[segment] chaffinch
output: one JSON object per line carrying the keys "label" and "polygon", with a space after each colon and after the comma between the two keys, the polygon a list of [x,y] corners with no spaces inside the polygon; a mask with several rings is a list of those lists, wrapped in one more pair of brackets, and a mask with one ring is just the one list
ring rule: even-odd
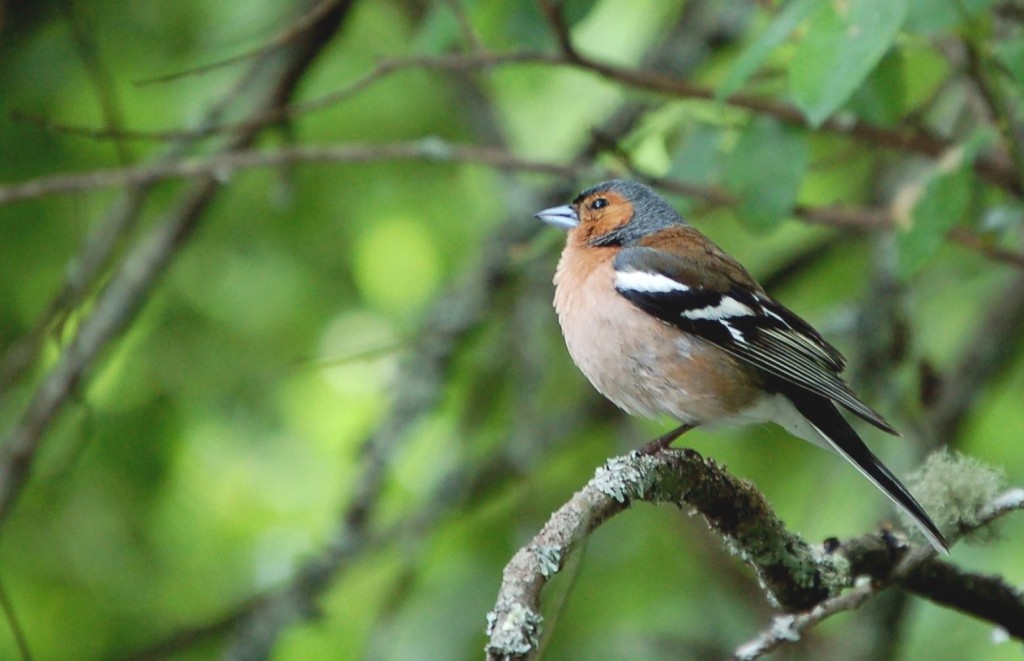
{"label": "chaffinch", "polygon": [[570,205],[548,208],[535,216],[569,234],[556,271],[554,305],[571,358],[598,391],[628,413],[653,417],[667,413],[683,424],[654,442],[662,448],[696,425],[774,422],[796,436],[839,453],[911,517],[937,551],[949,553],[945,538],[910,492],[870,450],[840,413],[837,404],[883,431],[899,435],[883,417],[858,398],[840,377],[846,361],[812,326],[769,296],[740,264],[690,225],[662,198],[646,185],[628,181],[610,181],[585,190]]}

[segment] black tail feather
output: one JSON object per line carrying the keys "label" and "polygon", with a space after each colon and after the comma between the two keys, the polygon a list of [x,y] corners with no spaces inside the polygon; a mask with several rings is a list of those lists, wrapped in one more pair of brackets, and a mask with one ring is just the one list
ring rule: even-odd
{"label": "black tail feather", "polygon": [[948,543],[940,531],[922,507],[897,477],[874,455],[855,431],[843,417],[833,403],[826,398],[804,391],[785,393],[797,409],[821,434],[832,448],[849,461],[913,519],[931,544],[940,552],[948,555]]}

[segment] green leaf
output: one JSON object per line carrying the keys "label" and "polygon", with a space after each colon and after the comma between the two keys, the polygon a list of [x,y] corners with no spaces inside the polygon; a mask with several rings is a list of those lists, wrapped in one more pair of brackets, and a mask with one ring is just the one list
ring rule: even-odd
{"label": "green leaf", "polygon": [[753,228],[761,230],[773,228],[792,212],[807,166],[807,145],[805,132],[769,118],[759,117],[752,120],[741,136],[726,166],[725,181],[728,188],[741,199],[738,210],[741,218]]}
{"label": "green leaf", "polygon": [[690,183],[702,185],[710,185],[720,180],[723,160],[721,147],[722,131],[719,127],[705,124],[698,124],[688,134],[674,154],[669,176]]}
{"label": "green leaf", "polygon": [[796,103],[803,111],[812,125],[817,126],[848,100],[891,46],[907,14],[907,0],[848,0],[844,2],[821,3],[808,22],[805,35],[797,47],[789,78],[790,88]]}
{"label": "green leaf", "polygon": [[761,64],[771,51],[787,39],[801,21],[809,15],[813,9],[819,5],[819,0],[792,0],[760,36],[742,52],[730,71],[729,75],[716,93],[716,99],[723,100],[739,89]]}
{"label": "green leaf", "polygon": [[894,50],[883,58],[862,86],[858,88],[849,103],[849,108],[859,117],[873,124],[884,126],[894,126],[902,116],[906,107],[906,97],[907,83],[902,55],[898,50]]}
{"label": "green leaf", "polygon": [[427,11],[420,23],[412,41],[413,46],[412,50],[417,53],[432,54],[442,53],[456,45],[462,37],[457,19],[448,8],[436,4]]}
{"label": "green leaf", "polygon": [[949,230],[963,219],[968,210],[974,177],[971,167],[978,152],[996,138],[990,131],[979,130],[964,144],[950,149],[940,159],[922,181],[912,185],[902,193],[903,203],[895,203],[897,230],[898,274],[905,279],[912,276],[925,266],[940,249]]}
{"label": "green leaf", "polygon": [[848,103],[847,107],[858,117],[875,124],[891,126],[933,99],[938,89],[949,73],[949,62],[936,51],[932,45],[922,40],[913,41],[907,40],[886,54]]}
{"label": "green leaf", "polygon": [[567,24],[571,27],[582,21],[589,16],[596,4],[593,0],[564,0],[561,7],[564,18]]}
{"label": "green leaf", "polygon": [[971,175],[969,171],[958,169],[952,173],[930,177],[912,206],[910,228],[897,234],[898,274],[903,278],[908,278],[924,267],[942,246],[946,234],[965,214],[970,199]]}

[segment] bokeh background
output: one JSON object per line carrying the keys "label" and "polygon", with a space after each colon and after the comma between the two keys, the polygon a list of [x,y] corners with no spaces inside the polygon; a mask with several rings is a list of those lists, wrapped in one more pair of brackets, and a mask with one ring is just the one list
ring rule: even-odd
{"label": "bokeh background", "polygon": [[[596,396],[567,358],[550,304],[551,277],[563,237],[530,215],[612,175],[651,180],[681,211],[847,354],[855,387],[905,433],[899,440],[864,429],[869,444],[905,477],[935,448],[947,445],[1006,472],[1008,485],[1024,485],[1024,251],[1022,247],[1024,6],[996,0],[853,0],[846,2],[355,0],[350,2],[0,1],[0,359],[0,513],[1,658],[53,658],[473,659],[482,656],[485,621],[507,560],[607,458],[631,450],[668,428],[672,421],[629,420]],[[546,658],[721,659],[770,624],[773,612],[749,570],[687,512],[641,505],[601,528],[545,594]],[[789,525],[811,541],[862,534],[896,518],[885,499],[845,463],[774,428],[694,431],[684,441],[759,486]],[[891,591],[855,612],[837,616],[775,658],[890,659],[1019,659],[1020,642],[998,644],[991,625]],[[1024,585],[1024,517],[1017,515],[988,544],[956,546],[956,563]],[[164,178],[168,162],[198,163],[200,176]],[[67,386],[40,417],[44,386]],[[44,188],[4,197],[16,184],[41,178]],[[257,158],[242,168],[226,154],[251,149]],[[112,182],[52,178],[101,172]],[[16,462],[11,448],[27,439],[27,460]],[[176,237],[143,257],[172,226]],[[118,288],[141,273],[138,291]]]}

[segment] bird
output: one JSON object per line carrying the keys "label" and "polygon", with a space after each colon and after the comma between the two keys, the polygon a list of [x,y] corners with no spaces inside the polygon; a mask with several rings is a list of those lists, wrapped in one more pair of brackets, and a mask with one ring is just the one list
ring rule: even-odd
{"label": "bird", "polygon": [[949,544],[938,527],[902,482],[875,456],[840,411],[840,407],[885,432],[898,436],[896,429],[857,396],[841,377],[846,359],[808,323],[770,296],[740,263],[688,223],[666,200],[644,183],[614,179],[584,190],[570,204],[547,208],[534,215],[540,220],[568,233],[554,276],[554,306],[569,354],[582,373],[600,393],[628,414],[654,418],[667,414],[682,424],[649,444],[652,452],[665,447],[696,426],[775,423],[793,435],[841,455],[910,517],[936,551],[948,555]]}

